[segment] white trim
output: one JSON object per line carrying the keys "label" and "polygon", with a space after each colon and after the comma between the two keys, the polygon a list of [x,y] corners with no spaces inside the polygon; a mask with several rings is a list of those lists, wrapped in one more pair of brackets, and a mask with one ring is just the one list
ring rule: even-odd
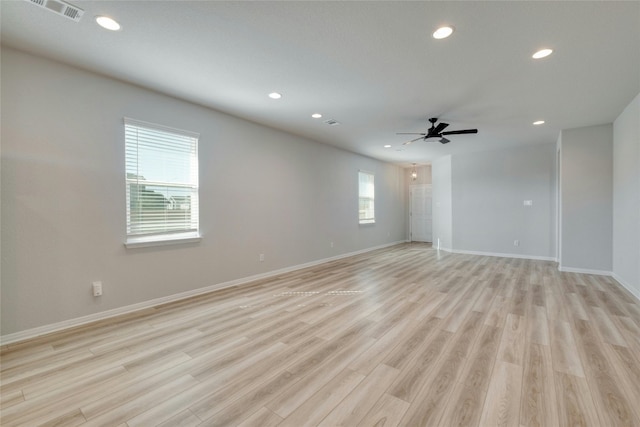
{"label": "white trim", "polygon": [[199,139],[200,133],[182,129],[159,124],[153,123],[131,118],[125,116],[123,119],[124,124],[137,127],[141,127],[159,131],[179,134],[186,137],[192,138]]}
{"label": "white trim", "polygon": [[127,248],[137,248],[159,246],[198,242],[202,240],[202,237],[196,232],[194,233],[189,233],[171,234],[147,236],[135,237],[131,235],[124,244]]}
{"label": "white trim", "polygon": [[606,276],[612,276],[613,273],[610,271],[599,270],[587,269],[580,268],[566,267],[559,265],[558,270],[562,272],[567,272],[585,274],[597,275]]}
{"label": "white trim", "polygon": [[244,284],[298,270],[337,260],[404,243],[406,241],[398,241],[381,245],[322,259],[251,276],[216,284],[210,286],[163,297],[114,309],[38,327],[6,335],[0,337],[0,345],[11,344],[55,332],[122,315],[168,303],[208,293],[213,291]]}
{"label": "white trim", "polygon": [[[410,184],[409,187],[409,241],[413,242],[413,197],[413,191],[419,188],[428,188],[430,191],[431,200],[433,206],[433,190],[432,183],[425,183],[421,184]],[[431,241],[424,243],[434,243],[433,232],[433,211],[432,209],[431,220]]]}
{"label": "white trim", "polygon": [[556,255],[558,264],[562,264],[562,191],[562,146],[561,142],[562,131],[560,131],[556,145],[556,198]]}
{"label": "white trim", "polygon": [[639,301],[640,301],[640,290],[635,289],[627,282],[621,278],[621,277],[614,273],[611,273],[611,277],[615,280],[623,287],[629,292]]}
{"label": "white trim", "polygon": [[478,251],[474,251],[451,249],[450,252],[460,254],[464,254],[486,256],[497,257],[510,258],[525,259],[547,261],[557,261],[556,257],[552,257],[529,255],[518,254],[502,253],[484,252]]}

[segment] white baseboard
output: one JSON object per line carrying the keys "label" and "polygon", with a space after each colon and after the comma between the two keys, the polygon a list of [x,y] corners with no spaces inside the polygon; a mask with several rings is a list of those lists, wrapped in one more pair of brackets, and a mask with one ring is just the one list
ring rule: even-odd
{"label": "white baseboard", "polygon": [[240,285],[267,278],[333,261],[400,244],[406,241],[398,241],[381,245],[297,265],[213,285],[138,303],[77,318],[67,320],[14,333],[0,336],[0,345],[11,344],[29,339],[98,321],[103,320],[168,303],[204,294],[233,286]]}
{"label": "white baseboard", "polygon": [[598,270],[578,268],[568,267],[563,266],[559,265],[558,270],[562,272],[566,272],[586,274],[597,275],[608,276],[612,276],[613,273],[610,271]]}
{"label": "white baseboard", "polygon": [[478,255],[482,256],[501,257],[506,258],[527,259],[531,260],[552,261],[557,262],[557,258],[540,256],[518,254],[504,253],[483,252],[479,251],[475,251],[461,250],[454,249],[449,252],[460,254]]}
{"label": "white baseboard", "polygon": [[612,277],[615,280],[624,288],[634,297],[640,302],[640,290],[634,288],[626,281],[616,274],[610,271],[597,270],[578,268],[567,267],[559,266],[557,270],[564,272],[568,272],[584,274],[588,274],[606,276]]}
{"label": "white baseboard", "polygon": [[623,287],[628,291],[639,301],[640,301],[640,290],[634,288],[627,282],[615,273],[612,273],[611,276],[614,279]]}

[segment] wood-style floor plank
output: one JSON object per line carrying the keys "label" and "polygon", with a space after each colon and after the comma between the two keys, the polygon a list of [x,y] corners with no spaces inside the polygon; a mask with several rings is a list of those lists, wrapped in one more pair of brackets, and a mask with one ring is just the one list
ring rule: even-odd
{"label": "wood-style floor plank", "polygon": [[501,361],[497,361],[491,381],[487,395],[492,397],[485,400],[484,405],[479,423],[482,426],[516,426],[520,422],[519,418],[520,410],[520,397],[522,390],[522,366],[515,365],[508,362]]}
{"label": "wood-style floor plank", "polygon": [[478,425],[480,419],[496,359],[496,355],[503,330],[494,327],[485,325],[467,359],[466,365],[453,391],[448,400],[447,406],[439,422],[439,426],[451,426]]}
{"label": "wood-style floor plank", "polygon": [[636,363],[634,358],[628,348],[606,345],[603,347],[611,362],[611,366],[616,370],[618,378],[621,382],[617,384],[624,389],[626,395],[633,404],[631,409],[635,411],[636,418],[640,420],[640,405],[636,404],[640,401],[640,387],[637,386],[640,384],[640,365]]}
{"label": "wood-style floor plank", "polygon": [[316,393],[308,399],[291,413],[280,425],[284,427],[286,426],[295,427],[306,424],[316,425],[322,421],[340,402],[367,377],[355,371],[346,368],[335,376]]}
{"label": "wood-style floor plank", "polygon": [[594,402],[586,380],[566,373],[557,372],[554,377],[558,402],[559,425],[574,426],[600,426],[601,424],[596,412]]}
{"label": "wood-style floor plank", "polygon": [[569,322],[556,320],[550,322],[551,341],[551,345],[554,369],[559,372],[567,373],[574,376],[583,378],[585,377],[583,367],[578,353],[578,349]]}
{"label": "wood-style floor plank", "polygon": [[404,415],[410,404],[400,399],[394,397],[388,394],[384,394],[365,417],[361,421],[358,425],[358,427],[376,426],[377,427],[394,427],[400,425],[400,421]]}
{"label": "wood-style floor plank", "polygon": [[610,277],[559,272],[554,262],[454,254],[434,250],[430,245],[413,243],[393,246],[166,304],[25,341],[0,347],[0,425],[9,427],[32,426],[278,426],[469,426],[640,426],[640,302]]}
{"label": "wood-style floor plank", "polygon": [[271,411],[264,407],[262,407],[252,415],[244,421],[237,426],[240,427],[274,427],[280,425],[283,419]]}
{"label": "wood-style floor plank", "polygon": [[[418,403],[409,408],[402,421],[403,425],[433,425],[437,423],[445,409],[448,408],[447,402],[458,378],[472,346],[476,339],[482,327],[482,314],[472,311],[460,330],[461,334],[455,338],[447,352],[439,358],[437,364],[427,377],[420,381],[420,388],[415,397],[409,401]],[[400,393],[408,388],[404,386],[397,385],[391,389],[391,394],[402,399]]]}
{"label": "wood-style floor plank", "polygon": [[[186,410],[181,412],[164,422],[156,425],[159,427],[193,427],[197,426],[201,424],[201,420],[197,417],[189,410]],[[130,427],[128,423],[124,423],[120,426],[125,427]]]}
{"label": "wood-style floor plank", "polygon": [[520,407],[520,425],[524,427],[538,427],[559,425],[559,421],[551,353],[549,346],[530,342],[526,352],[522,384]]}
{"label": "wood-style floor plank", "polygon": [[524,317],[516,314],[508,314],[506,320],[498,352],[498,359],[503,361],[522,366],[524,357],[525,331],[526,326]]}
{"label": "wood-style floor plank", "polygon": [[369,412],[398,374],[398,370],[383,364],[379,364],[373,372],[364,379],[325,417],[319,425],[323,427],[351,426],[355,425]]}
{"label": "wood-style floor plank", "polygon": [[637,402],[630,401],[619,386],[621,382],[606,355],[605,344],[600,340],[590,322],[582,320],[575,320],[575,327],[580,352],[584,363],[587,379],[598,415],[603,425],[616,426],[624,426],[633,425],[634,414],[632,412],[632,406],[637,406]]}

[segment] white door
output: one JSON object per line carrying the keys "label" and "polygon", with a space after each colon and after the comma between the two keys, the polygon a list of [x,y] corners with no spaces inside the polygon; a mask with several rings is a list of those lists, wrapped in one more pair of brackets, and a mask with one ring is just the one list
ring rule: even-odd
{"label": "white door", "polygon": [[410,185],[410,225],[411,241],[426,242],[432,242],[432,188],[431,184]]}

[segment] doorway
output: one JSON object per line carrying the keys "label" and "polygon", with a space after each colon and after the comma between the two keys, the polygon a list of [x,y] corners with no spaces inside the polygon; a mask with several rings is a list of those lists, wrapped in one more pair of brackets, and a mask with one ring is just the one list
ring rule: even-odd
{"label": "doorway", "polygon": [[410,241],[423,242],[432,242],[432,184],[418,184],[416,185],[410,185]]}

